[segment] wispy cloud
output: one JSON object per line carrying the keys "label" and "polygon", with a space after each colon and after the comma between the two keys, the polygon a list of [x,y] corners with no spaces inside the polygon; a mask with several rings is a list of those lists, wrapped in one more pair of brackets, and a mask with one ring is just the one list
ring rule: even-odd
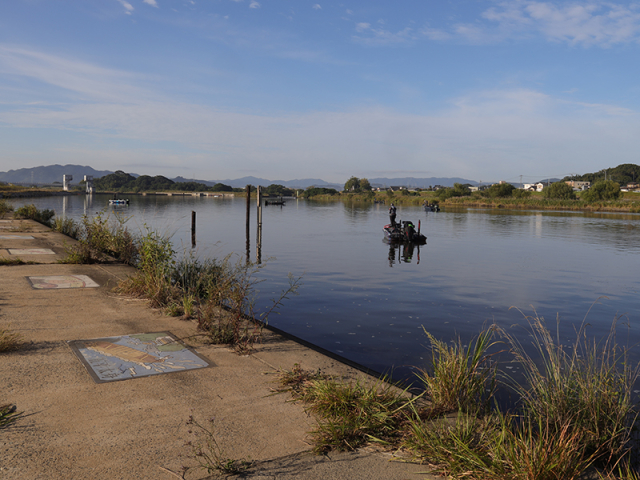
{"label": "wispy cloud", "polygon": [[522,38],[540,36],[549,41],[567,43],[572,45],[609,47],[616,44],[640,42],[640,5],[636,4],[625,5],[600,1],[561,3],[520,0],[502,2],[483,12],[478,22],[463,24],[456,24],[449,31],[425,29],[422,33],[433,40],[444,40],[456,37],[474,43],[493,43],[512,38]]}
{"label": "wispy cloud", "polygon": [[130,15],[131,15],[134,10],[134,8],[131,4],[124,0],[117,0],[125,9],[125,14]]}
{"label": "wispy cloud", "polygon": [[[469,179],[515,175],[529,161],[541,171],[556,171],[560,161],[566,171],[586,171],[600,168],[601,163],[614,150],[621,163],[634,161],[640,148],[640,114],[621,106],[580,102],[529,89],[478,91],[452,100],[446,109],[413,115],[382,107],[338,109],[300,114],[255,114],[178,101],[155,90],[142,76],[25,49],[0,45],[0,79],[19,76],[21,88],[48,93],[47,103],[32,104],[33,95],[24,95],[25,103],[4,103],[0,109],[0,125],[22,130],[22,136],[28,138],[33,130],[32,150],[42,141],[42,129],[69,135],[83,135],[78,147],[65,141],[66,161],[80,161],[84,158],[116,158],[119,164],[149,164],[146,174],[167,172],[177,159],[196,170],[234,177],[238,165],[256,172],[269,170],[273,176],[326,176],[329,171],[340,180],[365,166],[372,171],[387,169],[391,158],[398,170],[419,171],[428,163],[434,176],[464,176]],[[22,156],[19,147],[8,153],[3,145],[3,158],[8,160]],[[51,145],[43,145],[41,155],[48,155]],[[57,89],[64,89],[72,94],[61,97]]]}
{"label": "wispy cloud", "polygon": [[249,8],[255,9],[260,8],[261,4],[255,0],[252,0],[250,3]]}
{"label": "wispy cloud", "polygon": [[407,27],[402,30],[395,32],[383,28],[381,23],[378,22],[379,27],[373,27],[368,23],[358,23],[355,28],[358,35],[354,35],[353,39],[360,44],[374,46],[385,46],[405,44],[413,41],[417,39],[415,32],[411,27]]}
{"label": "wispy cloud", "polygon": [[321,5],[318,4],[314,4],[312,7],[313,9],[318,10],[322,9]]}
{"label": "wispy cloud", "polygon": [[154,7],[159,8],[157,3],[156,0],[143,0],[143,4],[144,3]]}

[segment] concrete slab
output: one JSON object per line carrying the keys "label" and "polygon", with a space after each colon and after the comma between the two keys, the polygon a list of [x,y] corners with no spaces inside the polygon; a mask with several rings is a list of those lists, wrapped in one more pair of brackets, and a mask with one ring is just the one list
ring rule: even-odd
{"label": "concrete slab", "polygon": [[78,288],[96,288],[100,286],[87,275],[47,275],[45,276],[31,276],[27,277],[34,289],[55,289]]}
{"label": "concrete slab", "polygon": [[179,372],[207,367],[211,365],[209,361],[186,346],[169,332],[155,332],[94,339],[69,341],[69,345],[96,383],[101,383],[142,378],[146,376]]}

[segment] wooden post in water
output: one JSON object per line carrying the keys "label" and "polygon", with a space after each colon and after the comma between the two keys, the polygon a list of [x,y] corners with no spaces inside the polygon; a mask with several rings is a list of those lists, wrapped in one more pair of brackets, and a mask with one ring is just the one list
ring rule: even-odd
{"label": "wooden post in water", "polygon": [[262,202],[261,187],[257,185],[257,239],[256,241],[257,245],[256,256],[256,260],[257,264],[261,264],[261,258],[262,236]]}
{"label": "wooden post in water", "polygon": [[246,189],[246,263],[249,264],[250,262],[250,194],[251,186],[247,184]]}
{"label": "wooden post in water", "polygon": [[192,210],[191,221],[191,234],[192,248],[195,248],[196,244],[196,212]]}

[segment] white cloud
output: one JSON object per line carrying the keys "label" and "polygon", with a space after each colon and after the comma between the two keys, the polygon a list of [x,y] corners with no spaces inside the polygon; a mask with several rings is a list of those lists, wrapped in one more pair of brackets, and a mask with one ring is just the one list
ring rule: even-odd
{"label": "white cloud", "polygon": [[358,23],[356,26],[356,32],[361,33],[365,33],[368,35],[358,35],[353,37],[355,41],[364,45],[383,46],[403,44],[414,40],[417,38],[413,31],[413,29],[409,27],[395,33],[380,27],[381,28],[374,28],[368,23]]}
{"label": "white cloud", "polygon": [[316,4],[312,6],[312,8],[318,10],[322,9],[321,5],[317,4]]}
{"label": "white cloud", "polygon": [[143,3],[147,4],[154,7],[158,8],[158,4],[157,4],[156,0],[143,0]]}
{"label": "white cloud", "polygon": [[249,6],[249,8],[255,9],[260,8],[261,5],[256,0],[252,0]]}
{"label": "white cloud", "polygon": [[[278,177],[320,176],[342,181],[354,171],[385,170],[392,158],[396,170],[423,170],[427,164],[435,176],[463,176],[467,178],[506,178],[526,171],[526,165],[534,165],[538,172],[598,170],[614,150],[620,163],[635,163],[640,145],[640,113],[619,106],[574,101],[529,89],[479,91],[452,100],[448,108],[419,115],[406,114],[381,107],[360,108],[302,113],[255,114],[218,109],[212,106],[180,102],[154,91],[147,79],[125,72],[18,48],[0,45],[0,92],[9,77],[19,77],[25,102],[3,103],[0,109],[0,129],[20,130],[20,137],[29,139],[31,157],[50,162],[52,145],[42,144],[47,138],[78,135],[78,147],[65,142],[66,161],[75,162],[88,157],[106,159],[116,151],[119,164],[149,163],[145,173],[158,174],[168,170],[176,159],[194,169],[234,177],[241,168]],[[3,144],[3,159],[22,158],[20,148],[8,151]],[[161,146],[168,143],[175,145],[171,151]],[[42,129],[61,135],[42,135]],[[45,102],[32,103],[46,94]],[[96,168],[111,168],[106,163]],[[61,89],[69,94],[59,96]]]}
{"label": "white cloud", "polygon": [[353,15],[353,11],[349,9],[347,9],[345,13],[348,15]]}
{"label": "white cloud", "polygon": [[127,15],[131,15],[134,10],[134,8],[131,4],[124,0],[116,0],[125,8],[125,12]]}
{"label": "white cloud", "polygon": [[613,45],[640,41],[640,8],[632,4],[628,6],[601,1],[558,3],[524,0],[506,1],[483,12],[481,21],[471,24],[458,24],[453,27],[453,33],[474,43],[496,42],[509,38],[519,38],[540,35],[547,40],[566,43],[573,45],[609,47]]}

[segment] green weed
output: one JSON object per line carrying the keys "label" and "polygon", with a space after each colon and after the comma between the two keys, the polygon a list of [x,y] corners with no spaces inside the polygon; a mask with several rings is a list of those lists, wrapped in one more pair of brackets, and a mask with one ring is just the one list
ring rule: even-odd
{"label": "green weed", "polygon": [[8,427],[17,421],[23,414],[23,412],[18,412],[16,406],[11,404],[7,404],[3,405],[0,405],[0,429]]}
{"label": "green weed", "polygon": [[0,218],[13,211],[14,210],[13,205],[6,200],[2,199],[0,199]]}
{"label": "green weed", "polygon": [[14,214],[14,218],[20,218],[31,219],[36,221],[42,224],[47,226],[51,226],[51,220],[55,215],[55,211],[48,209],[40,210],[33,204],[29,204],[15,209]]}

